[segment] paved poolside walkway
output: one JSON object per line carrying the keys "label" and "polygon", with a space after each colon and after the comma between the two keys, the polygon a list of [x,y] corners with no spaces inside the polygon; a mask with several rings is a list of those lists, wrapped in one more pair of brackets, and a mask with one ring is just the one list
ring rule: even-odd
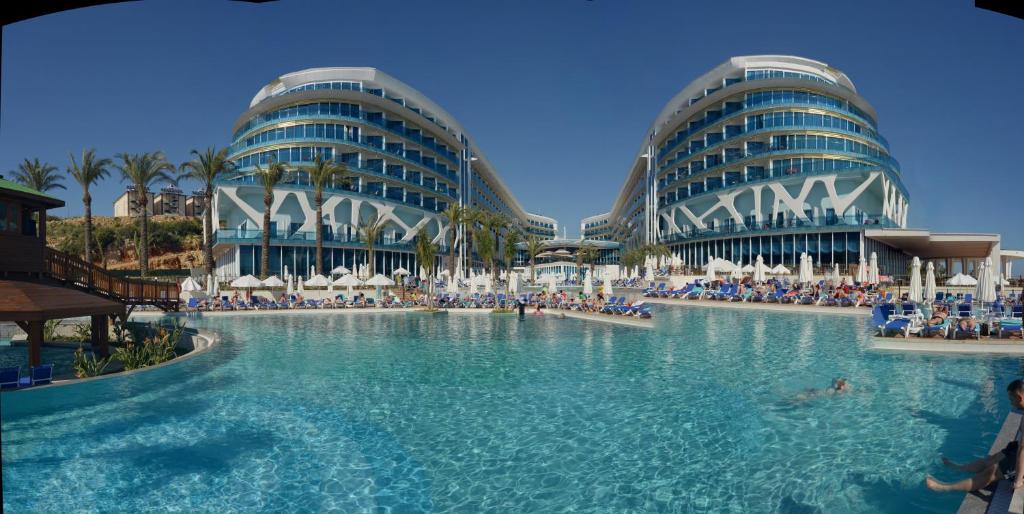
{"label": "paved poolside walkway", "polygon": [[879,337],[872,337],[872,347],[877,350],[943,353],[975,353],[1017,355],[1024,355],[1024,341],[1019,339],[971,340],[947,340],[939,338],[920,338],[912,336],[910,338],[894,337],[885,338]]}
{"label": "paved poolside walkway", "polygon": [[[974,492],[967,493],[956,514],[999,514],[1008,513],[1021,514],[1024,510],[1024,490],[1013,491],[1011,480],[1001,480],[996,486]],[[1020,414],[1010,412],[1006,418],[989,451],[990,455],[1000,451],[1013,439],[1020,424]],[[996,501],[992,502],[994,496],[996,497]]]}
{"label": "paved poolside walkway", "polygon": [[549,310],[545,309],[545,316],[553,315],[557,317],[560,315],[566,318],[580,319],[584,320],[650,329],[654,328],[654,324],[653,319],[642,319],[632,316],[613,315],[593,313],[584,313],[576,311],[562,310]]}
{"label": "paved poolside walkway", "polygon": [[806,313],[870,317],[871,310],[864,307],[833,307],[813,305],[801,305],[755,302],[737,302],[710,300],[697,300],[654,298],[641,298],[645,303],[691,307],[749,310],[760,310],[793,313]]}

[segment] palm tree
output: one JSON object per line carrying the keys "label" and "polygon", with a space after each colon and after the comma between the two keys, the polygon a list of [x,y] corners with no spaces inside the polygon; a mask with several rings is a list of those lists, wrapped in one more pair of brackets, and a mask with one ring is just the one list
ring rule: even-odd
{"label": "palm tree", "polygon": [[[522,236],[518,230],[510,230],[506,236],[505,240],[504,255],[505,267],[510,274],[513,267],[513,262],[517,252],[517,245],[520,241]],[[509,292],[508,287],[510,282],[506,280],[506,296]]]}
{"label": "palm tree", "polygon": [[336,181],[340,181],[342,185],[346,185],[350,181],[346,176],[347,168],[342,164],[330,159],[325,159],[321,153],[317,153],[311,166],[302,168],[308,175],[310,184],[313,188],[316,207],[316,269],[323,274],[323,222],[322,209],[323,191],[325,187],[334,186]]}
{"label": "palm tree", "polygon": [[84,255],[86,262],[92,263],[92,223],[90,187],[100,180],[110,176],[107,167],[112,165],[111,159],[107,158],[100,159],[96,158],[94,149],[82,151],[80,164],[76,160],[74,156],[70,154],[71,165],[67,168],[68,172],[82,188],[83,194],[82,198],[84,209],[84,236],[85,240]]}
{"label": "palm tree", "polygon": [[531,276],[531,283],[535,281],[535,261],[536,255],[540,253],[541,249],[541,238],[534,234],[530,234],[526,241],[526,247],[529,257]]}
{"label": "palm tree", "polygon": [[450,239],[449,250],[450,254],[449,265],[450,280],[453,280],[455,276],[456,258],[456,240],[458,227],[464,222],[464,217],[466,209],[458,204],[452,203],[441,213],[449,225]]}
{"label": "palm tree", "polygon": [[269,161],[267,168],[263,168],[258,165],[255,166],[255,175],[262,186],[264,191],[264,208],[262,229],[261,256],[261,263],[260,274],[263,279],[269,276],[269,259],[271,206],[273,201],[274,189],[284,178],[286,170],[283,164],[274,160]]}
{"label": "palm tree", "polygon": [[213,196],[216,180],[234,171],[234,165],[227,157],[229,148],[224,148],[218,151],[215,147],[209,147],[202,153],[194,149],[190,152],[194,159],[184,163],[180,167],[180,177],[195,180],[203,186],[203,215],[204,231],[203,252],[206,275],[212,275],[214,267],[212,246],[212,220],[213,216],[212,207]]}
{"label": "palm tree", "polygon": [[476,233],[475,235],[477,251],[480,257],[488,267],[493,267],[493,259],[496,253],[495,242],[490,231],[484,230]]}
{"label": "palm tree", "polygon": [[123,161],[113,166],[122,173],[122,179],[135,187],[135,199],[132,203],[134,208],[139,212],[139,229],[140,235],[138,252],[140,275],[144,277],[149,273],[149,240],[148,227],[149,187],[164,181],[175,185],[176,181],[172,174],[177,170],[166,158],[161,151],[137,154],[122,153],[115,156]]}
{"label": "palm tree", "polygon": [[492,252],[492,260],[490,262],[490,271],[492,283],[495,278],[497,259],[493,258],[498,254],[500,238],[500,230],[511,228],[511,223],[505,215],[494,212],[484,212],[481,216],[481,220],[487,230],[491,231],[494,248]]}
{"label": "palm tree", "polygon": [[468,267],[472,267],[473,259],[473,252],[476,239],[474,238],[475,226],[482,219],[483,211],[469,206],[463,206],[463,212],[462,221],[465,226],[465,230],[463,238],[466,244],[467,251],[466,252],[469,260]]}
{"label": "palm tree", "polygon": [[417,261],[426,271],[427,277],[427,288],[426,292],[427,298],[427,306],[428,310],[432,310],[432,293],[431,289],[433,284],[433,265],[438,249],[437,245],[432,243],[429,236],[422,232],[416,236],[415,250]]}
{"label": "palm tree", "polygon": [[365,220],[361,220],[359,230],[362,238],[366,244],[370,269],[369,273],[372,277],[375,273],[375,244],[383,232],[387,221],[378,214],[371,218]]}
{"label": "palm tree", "polygon": [[19,163],[18,169],[11,172],[15,180],[28,187],[44,193],[56,189],[67,189],[62,183],[63,177],[56,173],[58,168],[47,163],[41,163],[37,157],[31,161],[26,158],[23,163]]}
{"label": "palm tree", "polygon": [[580,260],[581,263],[585,263],[589,265],[589,277],[592,281],[594,274],[594,268],[598,255],[597,248],[589,244],[583,244],[577,251],[577,256]]}

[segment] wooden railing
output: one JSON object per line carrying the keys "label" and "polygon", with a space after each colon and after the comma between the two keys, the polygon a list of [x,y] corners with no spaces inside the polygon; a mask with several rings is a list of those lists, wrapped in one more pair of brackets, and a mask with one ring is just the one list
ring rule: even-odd
{"label": "wooden railing", "polygon": [[153,305],[166,310],[177,310],[179,301],[179,289],[176,283],[141,279],[131,279],[115,276],[105,269],[47,246],[44,252],[45,256],[45,265],[44,272],[50,277],[64,283],[111,299],[129,305]]}

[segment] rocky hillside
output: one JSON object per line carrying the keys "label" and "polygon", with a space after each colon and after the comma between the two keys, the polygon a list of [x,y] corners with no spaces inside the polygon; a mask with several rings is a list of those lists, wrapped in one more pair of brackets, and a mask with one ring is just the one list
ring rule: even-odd
{"label": "rocky hillside", "polygon": [[[203,266],[203,259],[201,247],[202,235],[201,219],[167,215],[159,215],[149,218],[150,269],[177,269]],[[139,243],[138,220],[134,218],[97,217],[93,216],[94,262],[110,269],[132,269],[138,267],[136,250]],[[84,217],[60,218],[48,217],[47,232],[49,245],[72,255],[84,257]],[[100,254],[96,255],[95,248],[102,248]]]}

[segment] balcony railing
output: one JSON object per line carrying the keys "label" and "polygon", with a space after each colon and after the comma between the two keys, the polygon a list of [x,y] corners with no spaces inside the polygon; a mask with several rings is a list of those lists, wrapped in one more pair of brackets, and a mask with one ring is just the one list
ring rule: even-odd
{"label": "balcony railing", "polygon": [[[252,230],[244,229],[219,229],[214,232],[215,243],[258,243],[262,241],[263,231],[258,229]],[[316,231],[296,231],[292,232],[279,230],[270,234],[270,244],[285,245],[297,245],[306,246],[315,244],[316,238]],[[352,246],[365,247],[366,243],[355,234],[350,237],[346,234],[337,234],[324,230],[323,235],[323,242],[325,246],[331,247]],[[414,247],[412,242],[404,242],[388,237],[383,237],[375,245],[375,249],[400,250],[412,250]]]}
{"label": "balcony railing", "polygon": [[[786,102],[784,103],[762,103],[746,107],[732,112],[727,115],[708,122],[702,122],[696,126],[682,130],[682,136],[669,141],[664,148],[657,151],[657,158],[659,162],[681,145],[697,134],[712,126],[733,120],[755,111],[772,110],[783,108],[812,108],[832,112],[855,119],[865,125],[866,129],[870,130],[871,134],[857,133],[863,137],[874,139],[887,149],[889,148],[889,143],[883,136],[873,129],[874,123],[851,111],[817,103],[807,102]],[[777,131],[781,128],[772,127]],[[815,127],[819,129],[824,127]]]}
{"label": "balcony railing", "polygon": [[757,235],[775,232],[817,232],[824,228],[832,229],[895,228],[899,225],[886,216],[874,214],[856,214],[858,215],[832,216],[826,215],[808,221],[794,218],[784,220],[780,223],[776,220],[766,220],[751,227],[741,224],[729,225],[708,229],[686,230],[682,232],[659,237],[660,242],[669,243],[728,236]]}

